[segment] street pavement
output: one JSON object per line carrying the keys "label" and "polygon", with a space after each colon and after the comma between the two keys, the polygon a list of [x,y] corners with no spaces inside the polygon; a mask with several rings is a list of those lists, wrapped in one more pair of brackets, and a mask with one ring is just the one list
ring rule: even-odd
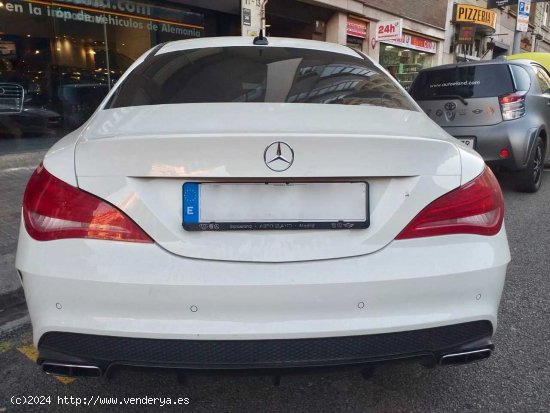
{"label": "street pavement", "polygon": [[[31,343],[31,327],[23,318],[2,325],[0,312],[0,412],[77,411],[148,411],[165,410],[203,412],[279,412],[287,411],[346,412],[550,412],[550,249],[550,171],[546,170],[542,189],[536,194],[522,194],[514,192],[508,176],[500,177],[506,200],[506,223],[512,256],[500,310],[499,326],[495,338],[496,351],[489,360],[470,365],[428,369],[416,364],[380,364],[369,379],[364,379],[356,369],[314,372],[300,372],[283,376],[279,386],[273,385],[273,377],[268,375],[233,374],[193,375],[184,380],[172,370],[132,368],[119,371],[110,379],[65,379],[43,374],[35,364],[36,352]],[[27,166],[0,171],[1,196],[0,229],[2,235],[0,277],[13,275],[13,259],[23,186],[33,167]],[[26,396],[44,396],[26,400],[45,404],[17,405]],[[183,404],[176,406],[165,404],[169,401],[175,402],[179,397]],[[77,403],[92,403],[96,406],[76,406]],[[133,396],[137,405],[127,404]],[[24,317],[24,308],[18,312]]]}

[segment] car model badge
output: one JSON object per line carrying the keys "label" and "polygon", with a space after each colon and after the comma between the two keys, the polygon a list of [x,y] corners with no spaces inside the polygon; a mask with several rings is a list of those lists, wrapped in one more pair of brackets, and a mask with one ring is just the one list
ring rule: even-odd
{"label": "car model badge", "polygon": [[272,143],[265,149],[264,154],[264,161],[267,167],[274,171],[279,172],[285,171],[293,164],[294,158],[294,152],[292,148],[286,143],[281,141],[277,141]]}
{"label": "car model badge", "polygon": [[483,109],[479,109],[480,108],[471,111],[473,112],[473,113],[477,115],[482,113],[483,111]]}
{"label": "car model badge", "polygon": [[439,108],[436,112],[436,116],[441,117],[443,115],[443,111],[440,109]]}
{"label": "car model badge", "polygon": [[447,102],[444,106],[445,110],[448,111],[452,111],[456,109],[456,104],[453,102]]}

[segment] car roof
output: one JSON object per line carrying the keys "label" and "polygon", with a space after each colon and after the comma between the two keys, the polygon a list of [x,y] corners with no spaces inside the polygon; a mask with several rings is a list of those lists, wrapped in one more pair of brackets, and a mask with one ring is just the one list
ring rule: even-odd
{"label": "car roof", "polygon": [[363,58],[363,56],[353,49],[349,47],[333,43],[320,41],[290,38],[272,37],[267,38],[268,42],[268,46],[257,46],[253,44],[253,37],[245,36],[226,36],[222,37],[210,37],[172,41],[165,44],[156,52],[156,55],[172,52],[192,49],[196,49],[216,47],[237,47],[241,46],[262,47],[279,47],[298,48],[324,51],[343,54],[355,57],[359,57]]}

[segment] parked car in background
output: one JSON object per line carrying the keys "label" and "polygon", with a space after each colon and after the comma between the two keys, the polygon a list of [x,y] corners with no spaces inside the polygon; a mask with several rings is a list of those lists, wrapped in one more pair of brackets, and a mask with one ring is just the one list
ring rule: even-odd
{"label": "parked car in background", "polygon": [[525,60],[506,61],[469,62],[442,66],[421,70],[411,87],[410,93],[432,120],[442,127],[450,134],[481,154],[487,164],[493,167],[506,169],[514,172],[518,191],[536,192],[540,187],[542,181],[544,164],[547,154],[550,119],[550,77],[547,71],[537,62]]}
{"label": "parked car in background", "polygon": [[491,354],[499,304],[510,257],[503,219],[503,196],[494,175],[476,152],[462,145],[437,126],[381,67],[351,48],[330,43],[280,38],[265,39],[257,46],[250,37],[225,37],[177,41],[161,45],[146,54],[120,79],[85,125],[62,139],[50,150],[31,178],[25,193],[16,264],[23,282],[40,363],[47,373],[100,376],[113,365],[125,364],[206,369],[270,368],[355,364],[394,359],[418,358],[431,363],[456,364],[485,359]]}
{"label": "parked car in background", "polygon": [[10,82],[0,82],[0,137],[27,137],[50,136],[55,135],[61,126],[61,115],[51,109],[35,104],[32,97],[21,84]]}

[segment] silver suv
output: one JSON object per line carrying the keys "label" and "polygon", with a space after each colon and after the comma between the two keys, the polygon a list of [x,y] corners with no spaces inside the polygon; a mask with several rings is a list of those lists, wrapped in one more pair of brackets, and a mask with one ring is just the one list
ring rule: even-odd
{"label": "silver suv", "polygon": [[421,71],[411,86],[410,93],[428,115],[433,120],[453,136],[477,151],[491,167],[507,169],[514,172],[518,190],[524,192],[536,192],[541,185],[550,129],[550,76],[546,70],[534,61],[524,60],[498,61],[473,62],[445,65],[427,69]]}

